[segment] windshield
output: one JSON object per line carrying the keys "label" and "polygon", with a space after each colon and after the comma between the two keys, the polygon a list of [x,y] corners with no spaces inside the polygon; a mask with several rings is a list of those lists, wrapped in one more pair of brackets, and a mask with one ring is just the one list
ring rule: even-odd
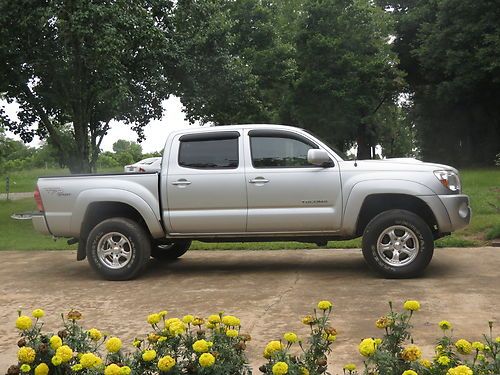
{"label": "windshield", "polygon": [[330,144],[314,134],[314,133],[306,129],[301,129],[304,131],[319,140],[326,145],[332,150],[340,157],[345,161],[345,160],[349,160],[349,156],[348,158],[347,155],[336,147]]}

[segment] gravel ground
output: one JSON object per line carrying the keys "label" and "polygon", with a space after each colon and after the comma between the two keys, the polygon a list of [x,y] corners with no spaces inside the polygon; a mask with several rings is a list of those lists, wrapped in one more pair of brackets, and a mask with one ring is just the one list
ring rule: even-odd
{"label": "gravel ground", "polygon": [[48,331],[57,331],[61,313],[74,308],[84,313],[83,325],[88,328],[94,326],[129,342],[137,335],[149,332],[145,317],[149,313],[167,309],[170,317],[192,314],[204,316],[221,311],[241,317],[243,331],[251,334],[253,338],[248,347],[248,356],[255,370],[264,362],[261,353],[267,341],[279,338],[284,332],[294,331],[305,336],[307,329],[300,322],[301,317],[310,313],[320,299],[328,299],[334,302],[332,324],[340,332],[329,359],[332,374],[340,374],[342,366],[349,361],[362,365],[362,359],[357,352],[357,345],[362,338],[382,335],[373,324],[376,319],[387,312],[389,299],[398,307],[407,299],[418,299],[423,307],[414,317],[415,343],[424,349],[424,354],[430,357],[436,339],[441,335],[436,323],[445,318],[454,324],[454,336],[478,340],[488,329],[488,320],[496,321],[495,335],[500,335],[500,295],[498,265],[500,261],[500,249],[490,248],[438,249],[424,277],[410,280],[388,280],[379,278],[368,270],[359,250],[215,251],[191,251],[174,263],[163,264],[152,259],[143,275],[136,280],[124,282],[111,282],[103,280],[93,273],[86,262],[76,262],[75,251],[0,251],[0,261],[3,266],[0,277],[0,373],[16,360],[17,333],[14,324],[18,308],[28,312],[39,307],[46,310],[45,327]]}

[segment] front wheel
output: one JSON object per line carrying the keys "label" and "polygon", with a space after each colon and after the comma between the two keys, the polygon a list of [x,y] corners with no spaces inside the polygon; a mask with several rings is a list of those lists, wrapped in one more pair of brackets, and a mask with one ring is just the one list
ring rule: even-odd
{"label": "front wheel", "polygon": [[149,236],[145,229],[138,223],[127,218],[112,218],[103,221],[95,226],[89,234],[87,242],[87,255],[88,261],[92,268],[107,280],[127,280],[136,276],[147,262],[149,260],[151,248]]}
{"label": "front wheel", "polygon": [[363,254],[366,261],[371,268],[388,278],[409,278],[417,276],[426,268],[433,256],[434,244],[432,232],[424,220],[412,212],[404,210],[390,210],[382,213],[373,218],[366,227],[363,234]]}

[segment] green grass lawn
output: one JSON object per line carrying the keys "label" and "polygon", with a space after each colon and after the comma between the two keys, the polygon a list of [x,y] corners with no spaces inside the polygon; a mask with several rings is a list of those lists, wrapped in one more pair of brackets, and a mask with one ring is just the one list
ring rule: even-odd
{"label": "green grass lawn", "polygon": [[[489,233],[500,233],[500,214],[498,210],[500,206],[500,168],[492,169],[478,169],[462,171],[462,181],[464,188],[464,192],[470,196],[473,213],[472,221],[469,226],[437,241],[436,246],[441,247],[455,247],[480,246],[488,244],[487,237]],[[76,249],[76,245],[69,246],[63,238],[55,242],[49,237],[40,235],[34,231],[30,220],[20,221],[11,219],[10,215],[15,212],[32,211],[37,208],[32,198],[15,201],[0,201],[0,250],[28,250],[35,249],[39,250],[54,249]],[[317,248],[316,244],[307,244],[292,242],[236,243],[206,243],[196,242],[192,245],[192,249],[202,250],[219,249],[294,249]],[[11,174],[16,183],[16,192],[33,191],[37,177],[44,175],[59,175],[70,172],[63,170],[50,170],[41,169],[21,172],[16,175]],[[358,248],[362,245],[360,239],[346,241],[329,242],[327,248]],[[4,188],[0,192],[4,192]]]}
{"label": "green grass lawn", "polygon": [[[38,169],[25,170],[16,172],[12,171],[0,174],[0,193],[6,193],[6,177],[9,176],[10,182],[10,192],[30,192],[34,191],[37,178],[44,176],[58,176],[69,175],[70,173],[68,169],[52,168],[44,169],[46,168],[36,168]],[[123,172],[123,168],[109,168],[98,171],[102,173]]]}

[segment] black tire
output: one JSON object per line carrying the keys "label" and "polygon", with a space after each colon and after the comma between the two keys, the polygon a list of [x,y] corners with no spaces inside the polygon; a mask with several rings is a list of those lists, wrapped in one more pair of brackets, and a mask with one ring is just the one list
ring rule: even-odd
{"label": "black tire", "polygon": [[88,236],[86,249],[88,261],[91,267],[104,278],[108,280],[128,280],[134,278],[142,269],[148,261],[150,257],[151,247],[149,233],[139,223],[127,218],[112,218],[103,221],[95,226],[91,231]]}
{"label": "black tire", "polygon": [[412,212],[404,210],[390,210],[381,213],[372,219],[366,227],[363,234],[362,247],[364,257],[370,268],[387,278],[409,278],[419,276],[431,261],[434,250],[434,242],[432,232],[424,220]]}
{"label": "black tire", "polygon": [[151,256],[157,260],[162,261],[168,261],[176,259],[180,257],[186,253],[189,248],[191,244],[191,240],[185,240],[172,242],[168,242],[160,240],[154,240],[152,244]]}

